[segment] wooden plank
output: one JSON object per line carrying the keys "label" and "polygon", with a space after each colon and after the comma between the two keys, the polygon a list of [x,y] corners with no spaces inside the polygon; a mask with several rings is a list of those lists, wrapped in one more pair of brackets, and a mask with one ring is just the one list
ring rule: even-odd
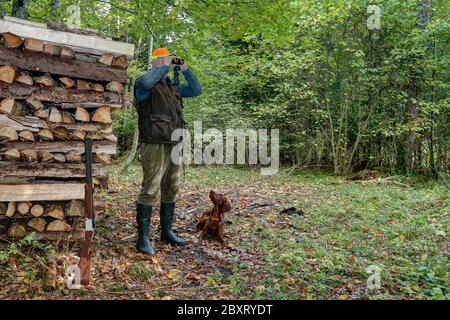
{"label": "wooden plank", "polygon": [[36,184],[14,185],[0,185],[0,201],[4,202],[9,201],[62,201],[76,199],[84,199],[84,184],[80,183],[70,183],[66,184]]}
{"label": "wooden plank", "polygon": [[[27,149],[32,149],[36,151],[44,151],[60,153],[66,153],[73,150],[79,154],[84,154],[84,142],[76,141],[51,141],[49,142],[9,142],[0,144],[0,152],[4,152],[9,149],[14,148],[18,150]],[[99,141],[95,141],[93,145],[93,152],[97,153],[116,154],[116,145],[114,141],[104,140]]]}
{"label": "wooden plank", "polygon": [[[61,105],[62,109],[75,109],[79,106],[81,105],[82,107],[86,109],[97,108],[104,106],[106,105],[105,104],[99,103],[62,103]],[[117,109],[122,107],[122,105],[120,104],[108,104],[105,106],[108,106],[112,109]]]}
{"label": "wooden plank", "polygon": [[30,99],[58,103],[69,102],[78,103],[89,102],[107,104],[119,104],[123,102],[123,98],[120,94],[113,92],[101,92],[72,89],[45,87],[30,86],[18,83],[14,83],[10,85],[6,83],[0,82],[0,98],[5,98],[9,97],[17,99]]}
{"label": "wooden plank", "polygon": [[[6,182],[6,179],[12,177],[18,177],[22,178],[33,177],[45,177],[68,178],[85,178],[85,165],[81,163],[77,164],[65,163],[66,164],[52,163],[17,163],[2,161],[0,161],[0,179],[4,177]],[[93,176],[98,177],[107,177],[107,168],[99,164],[93,164]]]}
{"label": "wooden plank", "polygon": [[11,50],[6,48],[0,47],[0,65],[10,65],[22,69],[33,71],[47,72],[47,73],[77,78],[108,82],[113,81],[117,81],[122,83],[126,83],[128,79],[126,70],[116,69],[105,65],[77,60],[69,60],[58,57],[30,51]]}
{"label": "wooden plank", "polygon": [[135,46],[132,44],[109,40],[94,36],[83,35],[72,33],[48,29],[42,27],[38,24],[34,23],[31,24],[25,20],[8,17],[3,18],[5,19],[0,19],[0,32],[11,32],[22,37],[31,38],[44,41],[75,48],[75,51],[90,53],[96,53],[100,55],[103,53],[108,52],[120,55],[127,55],[129,59],[133,59]]}
{"label": "wooden plank", "polygon": [[[8,126],[13,128],[17,131],[21,131],[26,130],[34,132],[38,132],[41,128],[52,129],[52,124],[49,123],[36,117],[28,116],[13,116],[2,114],[0,114],[0,126]],[[112,133],[112,126],[108,125],[104,125],[91,123],[73,123],[69,124],[63,123],[58,123],[53,125],[53,127],[61,126],[66,128],[70,131],[80,131],[93,132],[108,133]]]}

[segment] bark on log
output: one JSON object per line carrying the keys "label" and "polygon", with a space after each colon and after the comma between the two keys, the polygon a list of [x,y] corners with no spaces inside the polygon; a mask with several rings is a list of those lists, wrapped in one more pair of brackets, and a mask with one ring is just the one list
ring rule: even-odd
{"label": "bark on log", "polygon": [[[71,150],[75,150],[80,154],[84,154],[84,143],[76,141],[56,141],[54,142],[37,142],[33,143],[27,142],[7,142],[0,145],[0,152],[13,148],[23,149],[26,148],[31,148],[37,151],[44,151],[60,153],[66,153]],[[103,140],[101,141],[95,141],[93,145],[93,152],[97,153],[116,154],[116,145],[113,141]]]}
{"label": "bark on log", "polygon": [[35,140],[34,134],[30,131],[26,130],[19,132],[18,136],[21,141],[28,142],[34,142]]}
{"label": "bark on log", "polygon": [[[0,178],[7,177],[35,177],[42,178],[46,177],[67,178],[85,178],[85,164],[74,164],[42,163],[22,163],[0,162]],[[93,164],[92,168],[94,177],[105,178],[107,177],[107,168],[100,164]],[[41,157],[41,153],[51,154],[45,151],[43,152],[39,152],[38,156]]]}
{"label": "bark on log", "polygon": [[30,211],[31,215],[35,217],[39,217],[43,215],[44,213],[44,207],[42,205],[38,204],[34,204],[31,208]]}
{"label": "bark on log", "polygon": [[[0,47],[0,65],[10,65],[25,70],[47,72],[51,74],[76,78],[107,82],[112,81],[118,81],[122,83],[126,83],[128,79],[126,70],[117,69],[108,66],[84,61],[76,60],[61,59],[51,56],[16,50],[11,50]],[[66,50],[62,48],[61,57],[66,58]],[[43,48],[40,48],[42,53]]]}
{"label": "bark on log", "polygon": [[88,111],[82,107],[77,107],[75,115],[75,119],[78,121],[85,122],[89,122],[90,120],[90,116]]}
{"label": "bark on log", "polygon": [[43,47],[44,43],[43,41],[29,38],[26,38],[24,42],[24,48],[26,51],[37,52],[43,52]]}
{"label": "bark on log", "polygon": [[54,140],[54,136],[52,131],[48,129],[42,128],[38,133],[38,138],[42,141],[52,141]]}
{"label": "bark on log", "polygon": [[107,104],[118,104],[122,103],[122,96],[114,92],[102,92],[104,93],[93,91],[81,91],[74,89],[40,87],[24,85],[25,84],[14,83],[10,85],[0,82],[0,98],[5,98],[10,97],[18,99],[33,99],[41,101],[46,101],[56,103],[61,103],[65,102],[74,103],[81,103],[85,102]]}
{"label": "bark on log", "polygon": [[108,106],[112,109],[122,108],[121,107],[123,106],[119,104],[111,104],[91,103],[80,103],[76,104],[72,103],[62,103],[61,105],[62,109],[76,109],[76,107],[81,106],[85,108],[86,109],[98,108],[104,106]]}
{"label": "bark on log", "polygon": [[17,141],[19,138],[19,136],[14,128],[7,126],[3,126],[5,127],[0,127],[0,141]]}
{"label": "bark on log", "polygon": [[12,148],[10,149],[5,151],[4,155],[3,156],[4,160],[9,161],[19,161],[20,159],[20,153],[16,148]]}
{"label": "bark on log", "polygon": [[14,239],[23,238],[26,234],[26,228],[22,225],[17,223],[13,223],[10,227],[7,232],[7,234],[9,238],[16,238]]}
{"label": "bark on log", "polygon": [[0,216],[3,215],[5,215],[7,210],[7,205],[5,203],[1,203],[0,201]]}
{"label": "bark on log", "polygon": [[29,75],[25,73],[21,72],[18,77],[17,76],[16,82],[24,84],[31,86],[34,84],[33,78]]}
{"label": "bark on log", "polygon": [[29,220],[27,224],[29,227],[39,232],[43,232],[44,231],[47,224],[47,223],[45,219],[36,217]]}
{"label": "bark on log", "polygon": [[3,38],[3,42],[6,48],[14,49],[20,47],[22,44],[22,38],[10,32],[7,32],[2,34]]}
{"label": "bark on log", "polygon": [[108,106],[104,106],[99,108],[93,113],[92,117],[92,121],[94,122],[97,122],[109,124],[112,123],[111,112],[111,108]]}
{"label": "bark on log", "polygon": [[[2,81],[10,84],[13,83],[16,77],[16,70],[14,67],[7,65],[5,66],[1,66],[0,69],[0,81]],[[1,61],[1,57],[0,59]]]}
{"label": "bark on log", "polygon": [[0,113],[12,115],[20,115],[21,112],[14,98],[6,98],[0,102]]}
{"label": "bark on log", "polygon": [[[9,126],[13,128],[18,131],[28,130],[34,132],[38,132],[42,128],[48,129],[51,128],[51,124],[46,121],[39,119],[35,117],[25,116],[11,116],[0,114],[0,126]],[[94,131],[99,131],[103,133],[112,133],[112,126],[108,125],[91,123],[81,123],[67,124],[61,123],[57,125],[66,127],[70,131],[78,131],[78,130],[90,132]]]}
{"label": "bark on log", "polygon": [[32,149],[23,149],[21,150],[20,151],[20,156],[22,161],[27,162],[37,162],[38,158],[38,156],[37,151],[36,151]]}

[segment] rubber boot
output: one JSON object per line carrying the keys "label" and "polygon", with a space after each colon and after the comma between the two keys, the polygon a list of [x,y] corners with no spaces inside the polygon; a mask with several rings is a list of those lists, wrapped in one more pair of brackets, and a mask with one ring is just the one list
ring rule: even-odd
{"label": "rubber boot", "polygon": [[172,228],[174,211],[175,207],[175,203],[166,203],[162,202],[160,212],[161,234],[161,240],[168,242],[173,245],[179,245],[181,246],[186,244],[185,240],[176,236]]}
{"label": "rubber boot", "polygon": [[136,244],[136,248],[138,252],[149,255],[154,255],[155,251],[150,241],[149,237],[151,221],[152,206],[143,205],[138,203],[137,206],[137,214],[136,219],[138,226],[138,239]]}

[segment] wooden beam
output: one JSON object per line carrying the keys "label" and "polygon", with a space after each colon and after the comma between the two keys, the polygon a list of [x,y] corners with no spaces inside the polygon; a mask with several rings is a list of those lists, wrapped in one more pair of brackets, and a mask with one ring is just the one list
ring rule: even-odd
{"label": "wooden beam", "polygon": [[[21,177],[45,177],[68,178],[85,178],[85,164],[73,164],[69,163],[65,164],[53,163],[15,163],[3,161],[0,161],[0,178]],[[107,168],[99,164],[93,164],[93,176],[100,177],[107,177]]]}
{"label": "wooden beam", "polygon": [[117,69],[100,64],[77,60],[72,60],[62,59],[62,58],[29,51],[11,50],[6,48],[0,47],[0,65],[10,65],[22,69],[33,71],[47,72],[53,74],[77,78],[88,79],[96,81],[117,81],[123,83],[127,83],[127,70]]}
{"label": "wooden beam", "polygon": [[[0,144],[0,152],[4,152],[9,149],[14,148],[18,150],[27,149],[32,149],[36,151],[46,151],[54,153],[66,153],[73,150],[79,154],[84,154],[84,142],[74,141],[50,141],[48,142],[9,142]],[[116,154],[116,145],[114,141],[104,140],[99,141],[95,141],[93,145],[93,152],[97,153]]]}
{"label": "wooden beam", "polygon": [[14,83],[10,85],[6,83],[0,82],[0,98],[5,98],[9,97],[17,99],[30,99],[58,103],[68,102],[81,103],[86,102],[108,104],[119,104],[123,102],[123,98],[120,94],[113,92],[79,91],[81,90],[73,89],[42,87],[30,86],[18,83]]}
{"label": "wooden beam", "polygon": [[130,59],[133,59],[135,46],[131,44],[104,39],[94,36],[83,35],[48,29],[46,25],[32,22],[12,17],[4,17],[4,19],[0,19],[0,32],[11,32],[19,36],[23,37],[36,39],[48,42],[71,47],[76,51],[99,55],[108,52],[119,55],[124,54]]}
{"label": "wooden beam", "polygon": [[[8,126],[13,128],[17,131],[21,131],[26,130],[34,132],[39,132],[40,129],[52,129],[51,124],[47,122],[36,117],[28,116],[12,116],[8,115],[0,114],[0,126]],[[66,128],[70,131],[80,131],[93,132],[108,133],[112,133],[112,129],[111,125],[106,125],[90,123],[59,123],[54,125],[54,127],[61,126]]]}
{"label": "wooden beam", "polygon": [[120,104],[107,104],[107,105],[100,103],[62,103],[61,105],[62,109],[75,109],[79,106],[81,105],[83,108],[87,109],[98,108],[104,106],[108,106],[112,109],[117,109],[122,107],[122,105]]}
{"label": "wooden beam", "polygon": [[36,184],[14,185],[0,185],[0,202],[13,201],[62,201],[76,199],[84,199],[84,184],[80,183],[69,183],[65,184]]}

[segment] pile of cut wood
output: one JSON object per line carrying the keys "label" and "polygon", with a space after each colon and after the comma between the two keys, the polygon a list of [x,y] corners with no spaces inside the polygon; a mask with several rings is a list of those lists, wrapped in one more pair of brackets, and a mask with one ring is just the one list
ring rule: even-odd
{"label": "pile of cut wood", "polygon": [[84,153],[84,138],[89,137],[94,140],[93,153],[93,169],[94,183],[101,187],[107,187],[107,172],[105,166],[111,163],[111,157],[116,151],[116,137],[112,131],[111,111],[123,105],[128,65],[134,54],[134,45],[114,41],[77,29],[72,30],[59,24],[50,23],[46,25],[9,17],[5,17],[0,23],[1,42],[0,47],[0,237],[21,238],[33,231],[39,239],[66,237],[80,240],[84,235],[84,180],[85,176]]}

